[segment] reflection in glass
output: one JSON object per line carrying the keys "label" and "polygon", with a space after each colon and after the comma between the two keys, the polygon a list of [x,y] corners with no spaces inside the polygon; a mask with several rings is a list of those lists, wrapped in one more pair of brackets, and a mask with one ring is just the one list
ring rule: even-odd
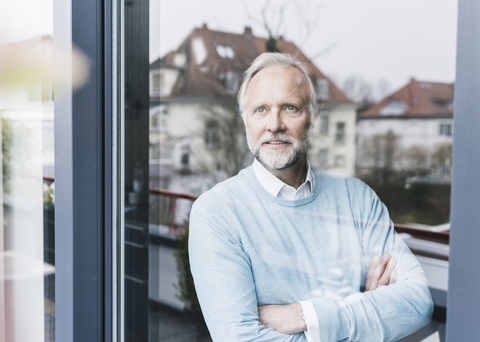
{"label": "reflection in glass", "polygon": [[[55,265],[54,258],[54,158],[53,63],[53,42],[51,36],[36,36],[36,37],[4,44],[0,48],[0,106],[2,149],[2,158],[1,169],[2,179],[0,191],[3,204],[0,209],[2,224],[0,236],[0,340],[9,342],[32,341],[55,341],[54,321],[55,317],[54,288]],[[35,35],[41,32],[31,32]]]}
{"label": "reflection in glass", "polygon": [[[197,196],[238,172],[253,161],[245,143],[243,124],[239,116],[235,97],[243,72],[256,56],[270,48],[297,55],[309,63],[312,81],[319,99],[320,113],[314,120],[309,157],[311,165],[345,175],[356,176],[367,182],[387,205],[394,222],[436,225],[431,242],[403,236],[416,253],[431,280],[438,275],[442,280],[433,286],[439,291],[439,306],[446,293],[446,272],[448,265],[448,233],[438,237],[434,232],[448,229],[453,103],[452,84],[410,80],[404,93],[401,88],[394,93],[386,80],[394,70],[379,69],[382,74],[375,85],[360,76],[343,74],[343,80],[328,69],[328,62],[312,52],[322,39],[302,46],[298,35],[292,34],[288,38],[274,32],[269,38],[245,16],[235,30],[209,19],[206,24],[186,21],[188,15],[183,9],[176,12],[166,2],[162,4],[165,17],[173,17],[185,27],[181,37],[172,26],[164,24],[164,30],[175,43],[161,53],[151,52],[158,51],[160,24],[158,18],[160,1],[150,1],[150,54],[138,39],[139,35],[147,42],[147,35],[137,20],[145,24],[146,13],[138,8],[140,2],[132,2],[127,6],[126,49],[126,152],[125,156],[126,224],[126,335],[144,339],[145,335],[129,335],[128,331],[148,329],[150,341],[171,339],[196,340],[209,340],[205,331],[188,268],[186,241],[190,208]],[[350,59],[360,57],[357,52],[348,54],[341,45],[336,52],[342,68],[348,69]],[[416,112],[416,118],[404,119],[413,108],[424,108],[426,104],[435,108],[435,112]],[[232,18],[228,11],[220,6],[209,8],[221,18]],[[288,18],[297,20],[303,16],[292,11]],[[145,110],[145,93],[149,95],[148,116]],[[376,62],[370,61],[366,69],[373,71]],[[379,13],[378,8],[369,8],[365,13]],[[428,265],[429,259],[433,254],[435,268]],[[372,58],[372,51],[363,51],[364,55]],[[376,36],[359,39],[375,41]],[[346,36],[353,37],[356,33],[350,30]],[[147,254],[148,270],[144,269]]]}

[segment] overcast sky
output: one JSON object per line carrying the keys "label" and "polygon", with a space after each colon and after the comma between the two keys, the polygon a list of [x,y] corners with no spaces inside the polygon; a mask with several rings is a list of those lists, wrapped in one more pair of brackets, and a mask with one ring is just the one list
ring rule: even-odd
{"label": "overcast sky", "polygon": [[[348,76],[355,74],[375,84],[380,79],[387,80],[393,90],[403,85],[412,77],[427,81],[453,82],[455,74],[455,59],[457,16],[457,0],[312,0],[312,4],[321,3],[321,6],[312,5],[310,13],[306,15],[307,19],[319,20],[317,26],[308,40],[300,46],[309,58],[328,47],[332,47],[314,60],[315,64],[328,75],[340,83]],[[162,56],[169,51],[177,48],[193,29],[207,23],[209,28],[239,33],[243,32],[245,24],[252,26],[255,35],[266,36],[266,31],[260,26],[249,20],[241,0],[160,0],[160,52]],[[284,37],[299,44],[303,36],[298,30],[299,16],[292,7],[283,20]],[[266,0],[246,0],[252,16],[258,14]],[[271,0],[270,3],[277,4],[281,1]]]}
{"label": "overcast sky", "polygon": [[[288,9],[281,26],[285,39],[294,40],[310,58],[322,51],[325,52],[313,61],[324,72],[340,84],[349,76],[356,75],[374,84],[381,79],[387,80],[393,90],[403,85],[412,77],[427,81],[453,82],[455,77],[455,61],[457,14],[457,0],[311,0],[308,13],[300,16],[293,7]],[[249,20],[241,0],[150,0],[150,57],[151,61],[178,47],[193,29],[205,23],[213,29],[242,33],[246,25],[252,26],[255,35],[266,36],[266,31],[259,25]],[[36,34],[52,34],[53,0],[0,0],[0,44],[30,38]],[[300,24],[306,20],[318,23],[308,40],[302,43],[303,34],[299,31]],[[246,0],[250,13],[257,16],[266,0]],[[278,5],[282,0],[270,0],[271,4]],[[296,0],[296,3],[307,3],[309,0]]]}
{"label": "overcast sky", "polygon": [[23,40],[30,39],[36,36],[43,35],[52,35],[53,29],[53,0],[18,0],[12,1],[4,0],[0,0],[0,45]]}

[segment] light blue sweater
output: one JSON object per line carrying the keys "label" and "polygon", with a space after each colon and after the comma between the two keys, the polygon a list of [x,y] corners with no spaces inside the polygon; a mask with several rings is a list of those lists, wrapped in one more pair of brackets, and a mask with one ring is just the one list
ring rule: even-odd
{"label": "light blue sweater", "polygon": [[[248,167],[235,176],[202,195],[195,203],[191,211],[189,248],[191,268],[203,313],[214,341],[307,341],[304,334],[285,335],[266,328],[259,322],[257,305],[274,304],[288,304],[311,299],[319,322],[321,342],[342,341],[394,341],[419,329],[430,321],[433,307],[428,285],[421,266],[400,237],[395,233],[386,208],[371,189],[358,179],[331,176],[315,168],[316,184],[313,195],[303,199],[291,201],[274,197],[265,190],[255,177],[252,167]],[[387,253],[397,260],[397,284],[381,287],[374,291],[362,293],[367,269],[372,256]]]}

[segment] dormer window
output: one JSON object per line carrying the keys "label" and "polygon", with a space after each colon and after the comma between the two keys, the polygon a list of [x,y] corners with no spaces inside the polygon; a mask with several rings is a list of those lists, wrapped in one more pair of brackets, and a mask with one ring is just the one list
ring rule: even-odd
{"label": "dormer window", "polygon": [[402,115],[406,113],[407,107],[402,101],[394,100],[389,103],[380,110],[380,114],[383,115]]}
{"label": "dormer window", "polygon": [[207,52],[204,44],[201,38],[194,38],[192,42],[193,49],[195,57],[195,60],[197,65],[201,65],[205,60],[207,56]]}
{"label": "dormer window", "polygon": [[454,100],[452,99],[448,101],[448,106],[447,104],[448,109],[453,111],[454,109]]}
{"label": "dormer window", "polygon": [[431,88],[431,83],[427,82],[419,82],[420,89],[421,88],[426,90]]}
{"label": "dormer window", "polygon": [[216,45],[216,50],[219,56],[223,58],[232,59],[234,58],[235,54],[232,48],[229,46]]}

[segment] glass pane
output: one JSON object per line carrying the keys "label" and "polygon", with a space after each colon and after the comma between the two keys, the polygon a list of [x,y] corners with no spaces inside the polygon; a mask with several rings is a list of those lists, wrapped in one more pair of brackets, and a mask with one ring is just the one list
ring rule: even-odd
{"label": "glass pane", "polygon": [[[455,73],[456,2],[427,2],[421,6],[397,1],[386,4],[353,1],[339,2],[296,1],[279,6],[267,1],[222,2],[206,1],[184,1],[180,5],[170,1],[150,0],[148,15],[145,2],[129,2],[126,8],[125,139],[126,333],[127,339],[187,341],[210,339],[199,306],[190,271],[187,244],[191,206],[198,196],[252,164],[253,158],[247,146],[244,127],[236,100],[243,73],[254,59],[263,52],[275,50],[292,54],[306,61],[319,108],[313,122],[308,153],[309,164],[343,177],[350,176],[359,178],[371,186],[387,207],[396,229],[415,255],[425,271],[436,307],[432,324],[403,341],[419,341],[437,331],[443,342],[448,274],[448,255],[451,154],[453,127],[453,85]],[[437,10],[433,16],[429,7],[434,5]],[[149,24],[148,35],[143,25]],[[426,43],[424,36],[432,37]]]}
{"label": "glass pane", "polygon": [[32,341],[55,341],[55,294],[54,191],[54,129],[53,56],[53,0],[32,1],[21,0],[13,2],[3,2],[0,17],[0,102],[2,154],[0,190],[2,202],[0,214],[2,224],[0,228],[0,340],[9,342]]}
{"label": "glass pane", "polygon": [[149,255],[149,145],[148,133],[150,121],[149,116],[149,87],[153,87],[149,77],[149,1],[131,1],[125,3],[125,127],[124,138],[125,143],[124,168],[125,214],[124,218],[125,226],[124,230],[125,242],[124,246],[125,254],[125,313],[125,341],[147,341],[149,321],[148,313],[149,307],[149,265],[148,261]]}

